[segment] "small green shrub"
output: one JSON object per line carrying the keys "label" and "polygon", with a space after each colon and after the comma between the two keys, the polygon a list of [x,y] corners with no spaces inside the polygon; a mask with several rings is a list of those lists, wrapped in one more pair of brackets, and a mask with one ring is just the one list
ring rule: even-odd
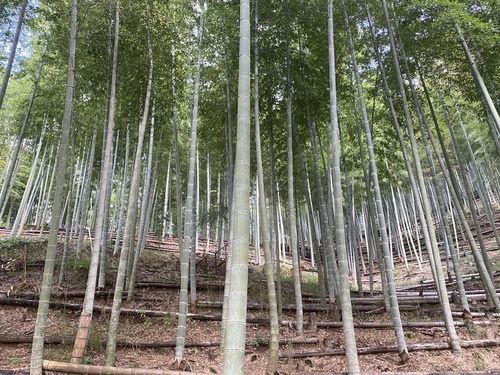
{"label": "small green shrub", "polygon": [[103,340],[101,336],[99,327],[95,326],[91,328],[91,330],[89,338],[88,347],[91,351],[99,353],[103,350]]}
{"label": "small green shrub", "polygon": [[82,364],[87,365],[93,365],[94,363],[93,359],[89,356],[84,356],[82,360]]}
{"label": "small green shrub", "polygon": [[476,371],[482,371],[486,370],[486,363],[484,359],[481,355],[480,353],[475,353],[473,354],[474,360],[474,366]]}
{"label": "small green shrub", "polygon": [[74,273],[78,273],[82,272],[86,275],[90,266],[90,258],[82,253],[79,257],[73,252],[69,254],[66,261],[67,263],[67,269],[71,269]]}
{"label": "small green shrub", "polygon": [[257,334],[255,338],[255,348],[257,349],[263,346],[265,342],[264,338],[259,334]]}
{"label": "small green shrub", "polygon": [[170,315],[167,315],[163,317],[163,322],[164,326],[168,327],[172,327],[176,325],[176,320],[174,316]]}
{"label": "small green shrub", "polygon": [[25,361],[25,359],[20,357],[13,357],[9,358],[9,360],[10,364],[15,364],[24,363]]}
{"label": "small green shrub", "polygon": [[30,245],[41,241],[35,241],[32,239],[23,238],[15,237],[10,237],[12,238],[8,238],[0,240],[0,252],[6,252],[10,250],[17,250],[22,247]]}
{"label": "small green shrub", "polygon": [[196,355],[199,354],[200,350],[198,347],[192,347],[187,349],[188,353]]}

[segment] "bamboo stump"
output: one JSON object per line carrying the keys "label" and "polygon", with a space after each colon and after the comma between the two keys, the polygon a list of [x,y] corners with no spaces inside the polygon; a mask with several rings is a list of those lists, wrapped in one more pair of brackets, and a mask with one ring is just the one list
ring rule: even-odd
{"label": "bamboo stump", "polygon": [[311,312],[309,315],[309,328],[311,332],[316,332],[317,330],[317,317],[315,312]]}
{"label": "bamboo stump", "polygon": [[89,334],[92,315],[88,312],[83,311],[80,317],[79,325],[72,354],[71,363],[74,364],[81,364],[83,356],[87,343]]}

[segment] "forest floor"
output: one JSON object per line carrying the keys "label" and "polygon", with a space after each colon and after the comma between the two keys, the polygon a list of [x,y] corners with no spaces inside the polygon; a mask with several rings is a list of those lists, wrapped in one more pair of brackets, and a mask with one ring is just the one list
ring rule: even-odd
{"label": "forest floor", "polygon": [[[148,248],[143,253],[138,274],[139,283],[132,302],[123,301],[122,308],[140,310],[120,317],[119,339],[124,345],[117,349],[116,367],[173,369],[174,348],[177,329],[178,289],[172,288],[171,283],[178,283],[179,259],[175,251],[165,251]],[[10,300],[36,300],[41,281],[46,245],[45,239],[0,240],[0,300],[5,302],[0,303],[0,369],[27,371],[29,367],[31,346],[29,340],[33,333],[36,317],[36,306],[7,305]],[[279,374],[326,373],[347,371],[344,355],[326,355],[344,347],[342,329],[338,327],[321,327],[321,322],[340,322],[339,310],[333,305],[322,305],[327,310],[315,312],[319,328],[307,326],[302,337],[298,338],[292,325],[280,324],[280,339],[284,340],[280,346]],[[397,352],[359,355],[362,372],[433,372],[500,371],[500,349],[498,345],[484,348],[467,348],[458,353],[453,353],[449,350],[422,350],[411,352],[409,362],[400,364]],[[246,374],[264,374],[267,360],[268,325],[258,321],[267,319],[267,295],[262,266],[251,266],[249,278],[249,303],[261,304],[261,308],[249,310],[248,317],[257,323],[247,323]],[[221,321],[205,321],[188,318],[185,359],[185,370],[203,373],[222,374],[223,358],[218,346]],[[46,336],[55,342],[45,344],[44,359],[65,362],[69,362],[80,312],[68,304],[66,308],[50,308]],[[67,278],[62,288],[53,287],[52,301],[81,304],[84,299],[69,293],[85,291],[89,257],[87,248],[81,258],[69,255]],[[223,277],[200,267],[198,275],[198,299],[197,314],[221,316],[221,309],[217,307],[204,307],[210,302],[221,302],[223,295]],[[457,331],[461,340],[500,340],[500,318],[491,313],[473,315],[476,322],[458,326]],[[85,364],[104,365],[109,311],[94,314],[88,347],[84,359]],[[396,344],[394,331],[387,328],[356,328],[357,348],[392,347]],[[403,322],[442,322],[440,306],[436,304],[415,301],[405,305],[401,312]],[[448,338],[444,326],[422,328],[405,328],[405,337],[408,345],[440,343],[448,343]],[[425,267],[421,271],[413,261],[408,269],[396,262],[396,282],[398,287],[421,284],[424,279],[430,279],[431,275]],[[118,259],[113,257],[107,269],[106,293],[102,292],[96,297],[95,306],[111,306]],[[370,311],[354,307],[355,322],[392,322],[389,313],[379,310],[382,305],[375,302]],[[312,272],[303,272],[303,292],[307,297],[317,293],[316,274]],[[283,272],[283,304],[294,304],[293,287],[288,272]],[[487,305],[479,298],[473,298],[472,312],[487,311]],[[500,271],[500,250],[490,251],[494,270]],[[474,272],[472,259],[464,255],[462,262],[468,272]],[[466,282],[468,290],[478,290],[478,280],[473,278]],[[282,321],[295,320],[295,311],[284,311]],[[150,316],[150,310],[173,313],[165,316]],[[312,353],[304,358],[293,358],[298,352],[315,352],[318,356]],[[452,304],[452,311],[460,312],[460,306]],[[500,278],[496,272],[495,285],[500,287]],[[305,305],[317,306],[312,300],[305,300]],[[156,347],[143,347],[145,343],[156,343]],[[57,264],[54,279],[56,283],[59,268]],[[369,277],[365,274],[363,281],[368,283]],[[15,338],[18,342],[5,343]],[[380,291],[379,282],[374,287]],[[455,290],[452,283],[448,290]],[[293,342],[302,338],[303,343]],[[306,311],[306,319],[312,314]],[[459,316],[456,321],[464,322]]]}

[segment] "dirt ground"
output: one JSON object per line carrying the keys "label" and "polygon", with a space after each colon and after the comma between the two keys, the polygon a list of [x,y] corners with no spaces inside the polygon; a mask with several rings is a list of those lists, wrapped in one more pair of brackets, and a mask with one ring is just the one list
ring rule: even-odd
{"label": "dirt ground", "polygon": [[[362,372],[391,372],[500,371],[500,347],[463,349],[459,354],[444,350],[410,352],[410,362],[401,365],[395,352],[359,356]],[[306,329],[302,337],[318,339],[312,344],[293,344],[289,342],[280,346],[279,374],[325,373],[346,371],[345,356],[313,356],[298,359],[290,358],[291,353],[302,351],[318,351],[343,348],[343,337],[341,328],[319,328],[315,333]],[[35,245],[20,245],[14,252],[0,249],[0,297],[22,292],[37,292],[40,285],[44,247],[42,243]],[[175,316],[157,317],[141,314],[121,317],[118,340],[125,340],[130,343],[175,342],[177,321]],[[45,344],[44,359],[69,362],[79,316],[77,311],[50,308],[46,336],[64,338],[63,344]],[[166,347],[142,349],[130,346],[117,349],[116,366],[162,369],[173,369],[174,347]],[[178,258],[173,252],[146,250],[142,259],[138,276],[139,282],[174,282],[178,276]],[[36,307],[9,306],[2,304],[0,308],[0,338],[28,336],[33,334],[36,317]],[[134,301],[122,303],[124,308],[175,312],[178,308],[178,289],[137,288]],[[247,338],[255,344],[246,348],[246,374],[264,374],[267,361],[268,326],[248,323]],[[185,353],[187,371],[222,374],[223,358],[218,346],[205,347],[187,347]],[[105,346],[109,313],[95,313],[88,347],[84,359],[85,364],[103,365],[105,361]],[[27,343],[0,344],[0,369],[29,369],[31,345]],[[188,320],[186,343],[219,342],[220,322]],[[500,339],[499,319],[491,316],[474,320],[489,320],[490,324],[461,326],[456,329],[461,340]],[[62,289],[53,288],[53,292],[84,291],[88,263],[85,256],[81,260],[71,256],[66,281]],[[358,348],[395,345],[395,335],[391,329],[361,329],[355,329]],[[405,329],[407,345],[448,341],[445,328]],[[441,321],[439,305],[421,305],[417,311],[401,311],[403,321]],[[266,303],[265,282],[260,269],[256,267],[251,271],[250,302]],[[398,264],[400,284],[409,284],[410,275],[419,280],[427,278],[426,273],[412,266],[411,270],[401,269]],[[198,290],[200,301],[222,301],[222,290],[215,288]],[[359,321],[390,322],[389,313],[370,314],[358,312],[354,318]],[[296,338],[293,327],[280,325],[280,339],[290,340]],[[338,311],[317,313],[318,321],[339,321]],[[107,279],[110,291],[115,278],[117,259],[113,259],[107,271]],[[290,283],[284,279],[284,299],[286,303],[293,303],[293,291]],[[95,306],[112,306],[112,293],[106,297],[96,297]],[[200,274],[200,282],[220,283],[222,279],[214,275]],[[221,309],[197,307],[200,314],[221,315]],[[258,318],[269,317],[265,310],[250,310],[247,317]],[[294,320],[295,314],[286,311],[282,320]],[[83,298],[64,298],[65,302],[82,303]],[[499,256],[496,251],[493,258],[496,268]],[[453,306],[453,311],[459,311],[458,306]],[[471,281],[470,288],[477,287]],[[306,290],[315,288],[305,285]]]}

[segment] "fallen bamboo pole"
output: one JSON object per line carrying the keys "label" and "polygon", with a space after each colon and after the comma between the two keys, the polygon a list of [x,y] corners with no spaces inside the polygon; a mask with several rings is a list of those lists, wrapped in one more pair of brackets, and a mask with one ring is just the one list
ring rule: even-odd
{"label": "fallen bamboo pole", "polygon": [[[140,282],[136,284],[136,288],[147,288],[170,289],[178,289],[180,288],[180,284],[178,282],[174,283],[152,282]],[[218,283],[209,284],[205,284],[201,283],[202,284],[197,284],[197,288],[206,289],[224,289],[224,284]]]}
{"label": "fallen bamboo pole", "polygon": [[[428,288],[434,288],[435,284],[430,280],[425,280],[419,284],[397,288],[397,292],[402,292],[415,290],[420,291],[424,290]],[[446,284],[447,286],[451,286],[456,284],[456,281],[454,277],[451,282],[447,280],[446,279]],[[465,282],[474,279],[478,278],[478,276],[470,276],[468,277],[464,277],[463,280]],[[496,277],[500,276],[500,272],[498,271],[497,271],[493,273],[493,278],[498,278]]]}
{"label": "fallen bamboo pole", "polygon": [[[413,293],[403,294],[398,293],[397,296],[398,301],[403,303],[408,302],[413,302],[425,304],[430,304],[439,303],[439,298],[436,292],[425,292],[420,295],[419,292],[411,292]],[[383,305],[384,301],[382,296],[374,296],[370,297],[351,297],[351,302],[354,304],[379,304]],[[482,291],[477,291],[473,293],[469,292],[465,294],[469,300],[478,300],[476,301],[486,300],[486,295],[483,289]],[[315,303],[319,303],[320,299],[318,298],[304,298],[304,300],[311,304]],[[458,293],[450,290],[448,293],[448,297],[451,303],[454,294]],[[497,289],[497,292],[500,292],[500,289]]]}
{"label": "fallen bamboo pole", "polygon": [[208,373],[179,371],[171,370],[154,369],[134,368],[122,368],[107,366],[93,366],[89,365],[75,364],[52,361],[44,360],[42,366],[44,370],[69,373],[73,374],[110,375],[209,375]]}
{"label": "fallen bamboo pole", "polygon": [[[351,297],[354,309],[361,311],[370,310],[364,306],[374,305],[382,305],[383,301],[382,297],[374,296],[376,297]],[[398,301],[403,304],[439,304],[440,302],[437,296],[427,296],[421,297],[415,295],[411,296],[406,296],[398,297]],[[304,311],[336,311],[336,305],[323,305],[319,303],[319,299],[313,298],[307,298],[311,303],[304,304]],[[27,292],[16,292],[10,293],[7,291],[0,290],[0,297],[36,299],[39,297],[39,293]],[[74,291],[72,292],[53,293],[52,297],[57,299],[76,298],[84,298],[85,292]],[[222,309],[222,302],[199,301],[197,305],[200,308],[205,308]],[[247,310],[269,310],[268,303],[247,303]],[[483,293],[468,294],[467,298],[471,301],[485,301],[487,296]],[[113,296],[113,291],[96,291],[96,297],[105,297],[109,299]],[[137,295],[134,299],[144,301],[161,301],[161,298],[154,297],[146,298]],[[291,304],[283,305],[283,309],[287,311],[295,311],[295,305]],[[453,302],[452,292],[450,292],[450,302]],[[125,294],[123,298],[126,298],[126,292]]]}
{"label": "fallen bamboo pole", "polygon": [[[22,336],[4,335],[0,334],[0,344],[15,344],[32,343],[33,337],[31,336]],[[44,340],[44,344],[55,345],[63,344],[65,343],[74,341],[73,339],[68,337],[54,336],[46,336]]]}
{"label": "fallen bamboo pole", "polygon": [[[462,277],[465,281],[466,279],[468,280],[476,278],[479,278],[480,274],[478,273],[472,273],[470,274],[462,275]],[[435,280],[431,279],[426,279],[428,280],[424,280],[420,281],[421,286],[422,285],[429,284],[433,284]],[[493,277],[500,276],[500,271],[497,271],[492,274]],[[456,280],[456,278],[452,278],[453,282],[457,281]]]}
{"label": "fallen bamboo pole", "polygon": [[[11,292],[4,290],[0,290],[0,297],[21,298],[38,299],[40,293],[19,291],[15,292]],[[83,298],[85,295],[85,291],[69,291],[65,292],[57,292],[51,294],[51,298],[59,298],[63,299],[70,298]],[[105,297],[112,298],[114,294],[113,289],[108,291],[95,291],[95,297]]]}
{"label": "fallen bamboo pole", "polygon": [[[471,371],[461,372],[363,372],[359,375],[498,375],[500,371],[498,370],[493,370],[491,371],[475,371],[469,372]],[[349,373],[345,372],[328,372],[328,375],[349,375]]]}
{"label": "fallen bamboo pole", "polygon": [[[327,356],[338,356],[345,355],[345,349],[329,349],[331,350],[295,352],[280,353],[278,358],[301,358]],[[409,352],[419,351],[440,350],[451,350],[449,343],[426,343],[424,344],[418,344],[408,345],[407,348]],[[460,344],[462,348],[488,347],[496,346],[500,346],[500,339],[486,339],[484,340],[479,340],[461,341]],[[376,346],[374,347],[370,347],[358,348],[358,355],[379,354],[393,352],[398,352],[399,350],[397,346]]]}
{"label": "fallen bamboo pole", "polygon": [[[131,309],[123,308],[119,311],[124,315],[134,316],[141,315],[157,317],[165,317],[167,316],[176,317],[178,313],[158,310],[138,309]],[[38,300],[30,300],[11,298],[4,298],[0,297],[0,305],[26,306],[33,307],[38,306]],[[49,308],[62,309],[75,311],[79,311],[83,308],[81,304],[56,301],[50,301]],[[221,321],[221,315],[212,315],[188,313],[188,318],[201,321]],[[309,312],[320,312],[335,311],[332,305],[304,305],[304,311]],[[247,318],[247,323],[252,324],[269,324],[269,318]],[[105,306],[99,306],[95,305],[92,311],[100,313],[111,313],[111,307]],[[370,311],[373,306],[366,305],[354,306],[354,311]],[[418,309],[418,306],[400,305],[400,311],[413,311]],[[484,317],[486,313],[478,313],[474,312],[470,314],[474,317]],[[282,309],[287,310],[286,306],[293,312],[296,305],[284,305]],[[453,316],[461,317],[463,312],[452,312]],[[499,313],[487,313],[493,317],[500,317]]]}
{"label": "fallen bamboo pole", "polygon": [[[118,340],[116,343],[117,347],[126,348],[144,349],[151,348],[174,348],[176,345],[176,341],[144,342],[135,342],[123,340]],[[31,336],[22,336],[0,335],[0,344],[15,344],[32,343],[33,337]],[[316,337],[309,338],[279,339],[279,345],[287,345],[289,344],[296,345],[319,344],[321,340]],[[51,336],[47,336],[44,343],[50,345],[56,345],[73,342],[75,338],[69,337]],[[191,342],[186,342],[185,347],[195,348],[206,347],[215,347],[220,346],[220,341],[216,340],[217,341]],[[269,345],[269,339],[255,339],[253,340],[246,340],[245,346],[249,346],[260,347]],[[102,340],[102,346],[106,347],[106,340]]]}
{"label": "fallen bamboo pole", "polygon": [[[478,312],[471,312],[470,314],[473,318],[486,317],[496,318],[500,318],[500,313],[495,313],[490,311],[494,311],[494,309],[490,307],[488,311]],[[462,317],[463,313],[464,312],[458,312],[452,311],[452,317]],[[487,309],[489,308],[484,308]]]}
{"label": "fallen bamboo pole", "polygon": [[[441,321],[427,322],[428,321],[418,322],[402,321],[402,328],[438,328],[445,327],[445,323]],[[392,322],[371,322],[355,321],[353,324],[354,328],[379,329],[392,329],[394,326]],[[343,322],[326,321],[324,322],[319,321],[315,324],[320,328],[343,328]],[[470,324],[479,326],[492,325],[491,321],[487,320],[481,321],[472,321]],[[284,320],[280,323],[285,326],[295,326],[296,321]],[[462,321],[454,321],[455,326],[460,327],[465,326],[469,324]],[[309,322],[303,321],[305,326],[309,325]]]}
{"label": "fallen bamboo pole", "polygon": [[[159,317],[172,316],[177,316],[177,312],[168,312],[155,310],[129,309],[123,308],[119,312],[124,315],[142,315]],[[38,300],[29,300],[10,298],[0,298],[0,305],[29,306],[38,306]],[[55,301],[50,301],[49,306],[51,308],[64,309],[78,311],[82,309],[82,305],[80,304],[71,303]],[[222,317],[211,315],[195,314],[189,313],[188,317],[195,320],[214,321],[220,321]],[[92,311],[100,313],[111,313],[111,307],[103,306],[94,306]],[[254,319],[249,322],[258,323],[263,319]]]}
{"label": "fallen bamboo pole", "polygon": [[[171,316],[177,316],[177,312],[168,312],[155,310],[131,309],[121,308],[121,314],[128,315],[143,315],[160,317]],[[38,306],[38,300],[31,300],[12,298],[0,297],[0,305],[29,306]],[[321,312],[336,311],[338,308],[334,305],[311,304],[302,306],[305,312]],[[57,301],[50,301],[50,307],[54,308],[78,311],[82,309],[82,304]],[[220,316],[197,314],[187,314],[192,319],[214,321],[221,320]],[[105,306],[93,306],[94,312],[107,313],[111,313],[111,307]],[[368,305],[352,306],[355,311],[364,311],[371,310],[373,306]],[[400,311],[412,311],[418,309],[418,306],[400,305]],[[295,305],[284,305],[282,310],[289,311],[295,311]],[[247,319],[247,322],[254,323],[260,323],[263,319]],[[267,304],[258,305],[259,309],[267,310]],[[199,301],[198,307],[203,306],[203,302]],[[213,307],[219,303],[212,303]]]}

